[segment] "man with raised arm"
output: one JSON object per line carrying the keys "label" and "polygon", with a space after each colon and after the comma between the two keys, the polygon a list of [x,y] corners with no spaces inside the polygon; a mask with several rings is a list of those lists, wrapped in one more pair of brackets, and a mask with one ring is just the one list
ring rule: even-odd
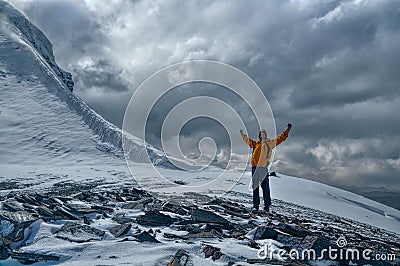
{"label": "man with raised arm", "polygon": [[275,139],[271,140],[267,136],[266,130],[260,130],[258,135],[259,139],[258,141],[253,140],[243,133],[243,130],[240,130],[240,132],[245,143],[246,143],[253,149],[252,156],[252,178],[253,200],[253,211],[258,211],[260,203],[259,188],[260,184],[263,191],[264,206],[264,210],[269,213],[269,208],[271,204],[271,199],[270,194],[268,166],[270,158],[272,154],[272,149],[274,148],[286,140],[292,127],[293,126],[289,123],[286,130]]}

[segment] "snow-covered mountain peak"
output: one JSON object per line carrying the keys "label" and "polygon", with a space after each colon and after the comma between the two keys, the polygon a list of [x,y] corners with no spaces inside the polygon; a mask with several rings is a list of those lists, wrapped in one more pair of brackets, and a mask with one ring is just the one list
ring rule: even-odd
{"label": "snow-covered mountain peak", "polygon": [[46,61],[47,63],[67,87],[72,91],[74,86],[71,73],[65,71],[58,66],[55,61],[52,44],[42,32],[41,30],[34,25],[19,11],[9,3],[3,0],[0,0],[0,18],[3,24],[7,22],[16,27],[19,32],[21,37],[31,44],[40,54]]}

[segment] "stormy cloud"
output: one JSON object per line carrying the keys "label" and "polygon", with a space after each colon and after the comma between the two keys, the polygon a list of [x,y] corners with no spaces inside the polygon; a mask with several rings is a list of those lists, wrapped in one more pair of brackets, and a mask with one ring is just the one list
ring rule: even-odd
{"label": "stormy cloud", "polygon": [[[256,81],[269,101],[277,123],[277,133],[283,130],[288,122],[293,122],[293,130],[288,140],[278,148],[273,168],[285,174],[299,176],[334,185],[381,186],[391,189],[400,188],[400,142],[398,116],[400,109],[400,60],[400,3],[396,1],[246,1],[114,1],[112,5],[102,1],[32,1],[12,0],[13,4],[20,8],[46,34],[53,44],[58,65],[73,73],[76,84],[74,91],[111,122],[121,126],[125,107],[133,91],[151,74],[174,63],[192,59],[211,59],[231,64],[243,71]],[[219,147],[220,158],[225,158],[227,142],[218,124],[207,126],[206,120],[197,120],[183,130],[187,151],[198,149],[197,140],[204,136],[214,137]],[[156,143],[165,112],[184,98],[209,93],[206,87],[193,92],[171,94],[167,101],[161,101],[152,114],[149,136]],[[237,106],[243,106],[238,99],[221,90],[211,94]],[[251,121],[251,115],[245,107],[240,113],[244,120]],[[250,137],[256,138],[258,129],[250,122]],[[245,147],[239,157],[250,150]]]}

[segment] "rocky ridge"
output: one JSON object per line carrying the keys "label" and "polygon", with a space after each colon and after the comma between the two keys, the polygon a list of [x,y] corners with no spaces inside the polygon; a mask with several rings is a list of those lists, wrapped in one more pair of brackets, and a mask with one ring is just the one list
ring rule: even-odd
{"label": "rocky ridge", "polygon": [[[313,249],[319,251],[330,246],[338,248],[337,239],[346,237],[346,248],[371,249],[373,253],[396,254],[397,261],[374,261],[371,265],[395,265],[399,263],[400,237],[394,233],[354,221],[285,202],[273,200],[272,213],[254,215],[245,205],[227,199],[215,198],[201,204],[179,203],[158,198],[145,191],[133,187],[111,188],[98,187],[94,185],[72,190],[66,188],[43,193],[21,194],[17,192],[11,192],[2,197],[0,215],[0,260],[11,258],[19,261],[25,265],[41,261],[64,261],[69,259],[60,254],[47,254],[23,251],[23,247],[29,246],[36,227],[42,223],[61,224],[58,230],[54,231],[54,237],[77,244],[96,241],[107,241],[106,235],[112,236],[115,240],[151,243],[157,245],[178,243],[197,246],[201,253],[180,248],[165,261],[159,263],[166,265],[193,265],[193,257],[201,258],[210,262],[220,262],[226,265],[268,264],[291,265],[314,265],[315,261],[304,259],[279,259],[276,255],[266,258],[257,258],[257,253],[265,243],[272,243],[287,251],[294,249]],[[227,241],[234,241],[235,245],[254,249],[254,257],[236,256],[218,244]],[[113,225],[107,230],[96,228],[95,221],[107,220]],[[347,265],[349,261],[336,259],[332,265]],[[360,265],[372,263],[361,259],[356,263]],[[324,260],[330,259],[325,256]]]}

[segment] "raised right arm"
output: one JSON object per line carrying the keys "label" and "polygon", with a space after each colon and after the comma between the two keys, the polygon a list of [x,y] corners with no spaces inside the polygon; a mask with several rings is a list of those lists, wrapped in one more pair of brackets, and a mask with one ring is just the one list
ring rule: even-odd
{"label": "raised right arm", "polygon": [[250,146],[251,148],[255,148],[256,144],[256,141],[253,140],[248,137],[248,136],[244,134],[242,130],[240,130],[241,135],[244,142]]}

